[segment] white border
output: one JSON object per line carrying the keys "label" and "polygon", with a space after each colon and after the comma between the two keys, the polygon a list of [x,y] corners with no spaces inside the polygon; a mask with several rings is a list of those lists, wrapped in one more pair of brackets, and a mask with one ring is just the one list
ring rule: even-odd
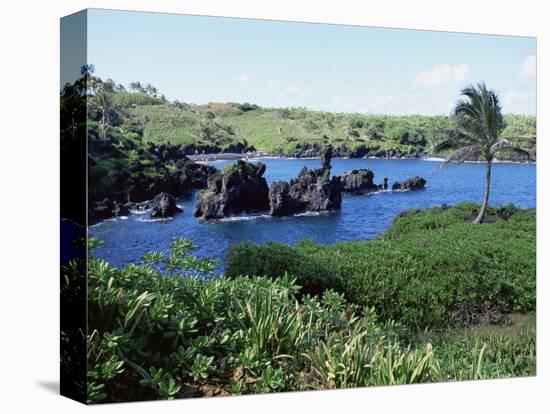
{"label": "white border", "polygon": [[80,413],[87,408],[56,395],[55,384],[58,379],[58,250],[59,172],[58,131],[59,18],[87,7],[108,8],[330,23],[534,36],[538,37],[538,163],[537,167],[538,245],[538,374],[537,378],[345,390],[161,402],[106,405],[93,410],[139,413],[162,409],[167,412],[246,412],[256,410],[264,412],[339,412],[356,410],[377,412],[445,412],[450,413],[493,412],[543,412],[548,406],[549,373],[548,360],[548,292],[543,277],[549,261],[542,251],[549,248],[541,236],[548,233],[548,222],[543,211],[548,192],[543,188],[548,176],[547,160],[550,116],[549,91],[545,74],[550,74],[550,35],[545,2],[532,0],[514,1],[463,0],[459,2],[444,2],[440,0],[366,1],[277,0],[257,1],[233,0],[60,0],[53,2],[19,0],[1,3],[0,19],[2,62],[0,66],[1,144],[0,173],[3,197],[0,206],[0,244],[2,255],[0,270],[1,386],[3,412],[33,412]]}

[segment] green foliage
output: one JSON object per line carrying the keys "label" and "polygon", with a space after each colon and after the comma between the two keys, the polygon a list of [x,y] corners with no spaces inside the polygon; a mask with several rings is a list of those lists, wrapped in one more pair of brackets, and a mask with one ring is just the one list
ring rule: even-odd
{"label": "green foliage", "polygon": [[[448,139],[457,129],[451,117],[435,116],[403,116],[344,114],[333,114],[303,110],[288,109],[284,110],[264,108],[260,111],[256,110],[234,115],[228,114],[219,120],[220,124],[230,126],[235,133],[234,141],[244,138],[257,149],[270,152],[280,149],[289,153],[295,150],[296,144],[322,142],[323,135],[334,142],[343,143],[352,149],[358,145],[372,142],[383,142],[387,148],[399,148],[403,145],[431,149],[428,144]],[[526,139],[524,147],[531,147],[535,141],[534,117],[516,120],[517,128],[504,131],[503,138],[515,134],[517,130],[528,131],[523,135]],[[199,119],[204,116],[202,110],[193,113]]]}
{"label": "green foliage", "polygon": [[[302,296],[302,304],[296,300],[300,289],[293,278],[287,275],[275,280],[263,277],[203,278],[204,266],[194,265],[196,275],[191,277],[186,261],[192,245],[184,240],[177,240],[171,246],[168,258],[159,253],[148,253],[140,265],[130,264],[121,269],[113,268],[102,260],[91,259],[88,267],[89,315],[88,356],[89,402],[156,398],[169,399],[177,397],[184,387],[207,385],[212,374],[227,379],[217,392],[228,393],[267,392],[302,388],[316,388],[322,386],[310,372],[308,354],[330,335],[341,335],[350,338],[358,332],[369,337],[373,347],[384,347],[388,341],[377,324],[374,310],[363,310],[346,302],[342,295],[327,290],[322,297]],[[164,272],[175,257],[182,266],[171,266],[168,274]],[[394,327],[389,326],[389,335],[393,338]],[[347,384],[360,384],[348,379]]]}
{"label": "green foliage", "polygon": [[155,367],[151,367],[148,372],[136,366],[133,367],[142,374],[143,378],[139,383],[144,387],[148,387],[157,392],[160,399],[173,399],[179,391],[181,387],[176,385],[175,381],[169,373],[165,372],[163,368],[157,369]]}
{"label": "green foliage", "polygon": [[114,96],[114,103],[119,106],[123,108],[128,108],[140,106],[159,105],[164,103],[161,99],[150,95],[144,92],[136,92],[118,91]]}
{"label": "green foliage", "polygon": [[384,337],[370,334],[367,324],[356,324],[353,330],[336,332],[331,333],[307,354],[307,358],[311,361],[315,377],[324,388],[342,388],[356,386],[407,384],[432,381],[438,373],[438,367],[434,357],[432,346],[428,343],[425,349],[412,350],[400,347],[397,343],[391,343],[384,346],[380,346],[384,341]]}
{"label": "green foliage", "polygon": [[190,374],[195,381],[204,380],[208,378],[209,374],[213,371],[214,367],[213,360],[214,362],[214,356],[207,357],[201,354],[197,354],[194,359],[191,367]]}
{"label": "green foliage", "polygon": [[502,133],[502,136],[508,138],[526,138],[534,140],[536,136],[536,118],[532,116],[522,115],[504,115],[505,123],[505,128]]}
{"label": "green foliage", "polygon": [[[351,148],[372,142],[384,143],[384,147],[399,149],[403,146],[420,147],[430,151],[438,142],[446,140],[456,132],[456,125],[453,119],[447,116],[422,116],[416,115],[402,116],[332,113],[313,111],[302,108],[263,108],[251,103],[215,103],[202,106],[177,102],[170,103],[158,96],[155,88],[148,89],[137,82],[129,89],[112,89],[114,106],[125,114],[126,122],[141,123],[144,140],[162,143],[226,146],[246,140],[258,150],[271,152],[279,150],[292,154],[298,144],[324,142],[323,136],[330,141],[345,144]],[[506,128],[502,133],[502,138],[524,138],[523,148],[533,148],[536,141],[536,121],[534,117],[518,115],[505,115]]]}
{"label": "green foliage", "polygon": [[[226,278],[211,275],[217,264],[207,258],[192,257],[193,244],[181,238],[172,243],[169,254],[150,252],[138,263],[116,268],[99,259],[69,263],[63,270],[62,296],[64,303],[74,303],[86,290],[88,302],[88,333],[62,332],[62,341],[71,341],[76,334],[87,340],[87,401],[91,403],[148,399],[169,399],[192,394],[243,394],[247,393],[534,375],[535,371],[535,330],[529,327],[516,336],[448,333],[448,327],[488,322],[492,315],[535,311],[535,210],[523,211],[511,205],[487,210],[496,223],[473,227],[468,222],[480,207],[470,203],[421,211],[411,211],[397,217],[385,235],[377,240],[321,246],[307,240],[292,246],[270,243],[260,246],[249,243],[238,245],[226,257]],[[105,103],[105,126],[99,117],[86,121],[81,118],[83,88],[67,86],[62,98],[62,145],[68,145],[81,131],[104,129],[102,137],[111,152],[90,158],[90,185],[111,189],[124,174],[131,180],[139,172],[152,179],[174,170],[174,164],[159,165],[154,157],[147,156],[145,141],[222,146],[245,141],[261,150],[292,151],[299,143],[334,142],[380,149],[414,150],[417,145],[433,145],[449,135],[456,128],[449,117],[396,116],[324,113],[298,108],[271,109],[249,104],[211,104],[206,107],[167,101],[150,85],[135,84],[128,90],[93,77],[93,89],[111,94],[112,101]],[[535,117],[504,116],[507,126],[501,136],[520,135],[527,149],[535,146]],[[418,336],[418,327],[429,330],[425,337]],[[96,239],[88,241],[90,251],[99,243]]]}
{"label": "green foliage", "polygon": [[[193,245],[182,238],[172,243],[169,255],[154,252],[145,255],[141,264],[129,264],[121,268],[114,268],[104,261],[93,258],[88,263],[89,332],[87,336],[88,382],[87,400],[91,403],[148,399],[170,399],[207,389],[210,395],[234,394],[373,385],[381,385],[523,375],[533,375],[535,368],[534,330],[516,337],[471,335],[464,337],[451,334],[420,339],[403,325],[386,319],[379,320],[374,308],[349,302],[342,294],[330,289],[316,296],[305,294],[294,278],[286,273],[274,279],[267,277],[211,277],[207,259],[188,259]],[[83,273],[77,262],[64,269],[69,281]],[[301,243],[298,249],[313,248],[314,243]],[[67,286],[64,295],[71,295]]]}
{"label": "green foliage", "polygon": [[278,244],[270,242],[263,245],[257,245],[250,242],[245,242],[231,248],[226,257],[225,270],[225,277],[236,277],[240,275],[261,276],[267,276],[271,278],[276,278],[282,276],[286,273],[297,276],[297,282],[305,293],[318,294],[328,289],[335,288],[336,284],[332,274],[306,255],[302,254],[294,247],[284,244]]}
{"label": "green foliage", "polygon": [[375,307],[383,320],[396,320],[411,328],[443,329],[449,326],[478,323],[490,318],[515,311],[526,312],[535,310],[536,295],[535,282],[535,224],[533,212],[518,212],[510,207],[490,209],[489,214],[501,212],[508,220],[498,218],[496,223],[475,227],[468,222],[471,216],[479,206],[463,204],[453,208],[445,207],[400,215],[381,239],[323,246],[308,242],[302,242],[293,247],[274,244],[259,246],[246,244],[231,251],[227,259],[227,271],[232,276],[239,271],[276,277],[284,268],[300,280],[311,280],[313,274],[323,275],[333,281],[335,288],[344,293],[349,300],[360,305]]}
{"label": "green foliage", "polygon": [[492,333],[482,335],[475,333],[461,337],[454,334],[448,334],[441,338],[435,339],[436,352],[439,362],[438,381],[452,381],[498,378],[507,378],[513,375],[526,376],[534,375],[536,371],[536,333],[534,327],[525,327],[516,336],[505,336]]}

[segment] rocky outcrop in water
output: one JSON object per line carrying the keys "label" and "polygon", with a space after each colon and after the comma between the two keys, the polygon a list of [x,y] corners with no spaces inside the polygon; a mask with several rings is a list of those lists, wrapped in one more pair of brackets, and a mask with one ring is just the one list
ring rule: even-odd
{"label": "rocky outcrop in water", "polygon": [[177,196],[183,196],[189,194],[192,190],[206,188],[208,176],[218,171],[213,167],[194,162],[186,156],[186,148],[180,145],[148,143],[138,145],[129,140],[122,143],[111,138],[100,138],[94,129],[88,129],[88,153],[89,183],[88,197],[91,203],[101,203],[105,198],[122,203],[137,203],[153,199],[159,192],[165,192]]}
{"label": "rocky outcrop in water", "polygon": [[153,206],[151,210],[150,217],[153,218],[166,218],[171,217],[178,213],[182,211],[176,204],[175,198],[170,194],[162,192],[157,194],[153,200]]}
{"label": "rocky outcrop in water", "polygon": [[126,186],[127,199],[133,202],[140,202],[152,199],[157,193],[164,192],[180,196],[187,195],[194,189],[201,189],[206,188],[208,176],[215,173],[218,170],[213,167],[196,163],[187,158],[183,158],[175,163],[171,170],[159,169],[157,174],[153,175],[147,175],[140,173],[125,180]]}
{"label": "rocky outcrop in water", "polygon": [[109,198],[105,198],[100,201],[91,201],[88,212],[88,224],[94,224],[102,220],[103,220],[115,217],[124,216],[130,214],[128,206],[117,201],[110,200]]}
{"label": "rocky outcrop in water", "polygon": [[219,219],[242,212],[265,211],[269,209],[268,188],[267,183],[263,176],[266,166],[262,163],[254,164],[240,160],[236,163],[228,166],[212,175],[208,179],[207,188],[197,193],[197,201],[194,216],[205,220],[214,219]]}
{"label": "rocky outcrop in water", "polygon": [[348,193],[365,193],[373,191],[388,190],[388,178],[384,178],[382,184],[374,184],[374,174],[372,170],[365,168],[361,169],[357,169],[338,175],[342,186],[342,191]]}
{"label": "rocky outcrop in water", "polygon": [[424,188],[426,183],[425,179],[419,176],[415,176],[402,181],[396,181],[392,186],[392,191],[405,191],[416,190]]}
{"label": "rocky outcrop in water", "polygon": [[349,172],[344,173],[339,175],[340,181],[342,185],[342,191],[347,192],[364,192],[373,191],[379,189],[379,186],[375,185],[373,181],[374,177],[374,173],[369,169],[355,169]]}
{"label": "rocky outcrop in water", "polygon": [[321,156],[321,168],[315,169],[309,169],[305,167],[301,170],[297,178],[290,181],[291,182],[280,181],[273,183],[269,191],[270,215],[275,216],[282,216],[306,212],[316,212],[340,209],[342,201],[342,188],[339,177],[330,178],[330,163],[332,156],[332,147],[328,146],[324,150]]}
{"label": "rocky outcrop in water", "polygon": [[180,191],[188,192],[194,189],[203,189],[207,187],[207,180],[209,176],[217,172],[217,169],[214,167],[197,163],[188,159],[184,159],[175,164],[179,171],[178,179],[183,187]]}

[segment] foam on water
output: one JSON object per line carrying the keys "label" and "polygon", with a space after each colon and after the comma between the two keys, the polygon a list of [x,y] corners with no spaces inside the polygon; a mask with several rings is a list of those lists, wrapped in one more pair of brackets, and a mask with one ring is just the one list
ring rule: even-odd
{"label": "foam on water", "polygon": [[[148,251],[167,251],[170,242],[181,236],[190,240],[197,246],[193,253],[199,257],[207,256],[223,260],[229,247],[245,241],[257,243],[275,242],[293,244],[300,240],[307,239],[323,244],[327,244],[346,241],[372,239],[384,232],[396,214],[411,208],[421,209],[444,204],[451,205],[465,201],[481,202],[484,193],[485,165],[477,163],[453,164],[438,172],[433,173],[441,160],[410,159],[396,160],[362,159],[332,159],[331,175],[337,175],[354,169],[369,168],[375,173],[374,182],[380,183],[385,176],[391,183],[419,175],[427,180],[426,188],[420,191],[402,191],[381,190],[362,195],[344,194],[341,210],[328,214],[315,212],[283,217],[271,217],[265,212],[253,215],[243,214],[208,223],[193,217],[196,201],[194,196],[177,198],[177,204],[184,211],[168,219],[149,219],[148,210],[132,211],[127,219],[114,218],[89,227],[89,235],[104,241],[103,245],[92,251],[95,256],[106,260],[115,266],[137,261]],[[522,208],[536,208],[536,165],[501,163],[494,165],[491,185],[490,200],[491,205],[503,205],[512,203]],[[320,160],[260,158],[267,168],[264,176],[269,186],[273,181],[294,179],[303,167],[319,168]],[[223,160],[215,163],[218,168],[235,160]]]}
{"label": "foam on water", "polygon": [[136,215],[142,215],[147,213],[151,210],[149,209],[144,209],[140,210],[130,210],[130,213]]}
{"label": "foam on water", "polygon": [[174,219],[174,217],[156,218],[148,218],[140,217],[136,219],[136,221],[143,222],[160,222],[169,221]]}
{"label": "foam on water", "polygon": [[216,222],[233,222],[246,221],[250,221],[260,219],[268,219],[273,217],[267,214],[259,214],[261,215],[236,216],[232,216],[220,219],[214,220]]}
{"label": "foam on water", "polygon": [[424,161],[435,162],[444,162],[445,160],[444,158],[436,157],[421,157],[423,158],[419,158]]}

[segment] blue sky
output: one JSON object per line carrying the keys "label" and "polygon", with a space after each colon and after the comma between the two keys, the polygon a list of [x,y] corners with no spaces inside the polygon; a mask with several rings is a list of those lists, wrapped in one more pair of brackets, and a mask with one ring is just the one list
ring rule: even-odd
{"label": "blue sky", "polygon": [[170,99],[201,104],[209,102],[250,102],[272,107],[299,106],[325,111],[401,114],[448,114],[462,87],[482,80],[501,95],[504,112],[534,114],[536,110],[536,40],[532,38],[313,24],[101,10],[90,10],[88,16],[88,61],[95,65],[97,75],[126,85],[133,80],[153,84]]}

